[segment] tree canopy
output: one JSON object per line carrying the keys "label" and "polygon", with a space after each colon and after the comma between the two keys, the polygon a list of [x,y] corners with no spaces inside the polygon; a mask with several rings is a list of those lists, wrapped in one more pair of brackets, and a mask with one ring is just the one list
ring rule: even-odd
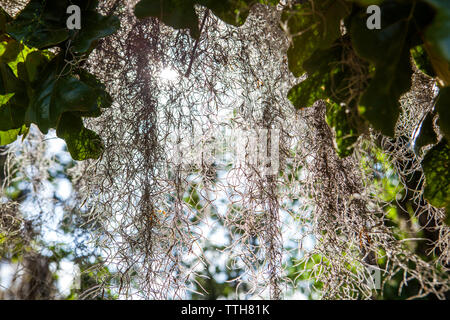
{"label": "tree canopy", "polygon": [[[264,276],[272,298],[281,298],[280,282],[303,283],[315,289],[301,291],[315,299],[317,291],[327,298],[367,298],[448,297],[450,185],[450,3],[446,0],[312,0],[290,1],[266,0],[141,0],[132,6],[126,1],[30,0],[13,16],[10,6],[0,9],[0,142],[10,157],[27,151],[16,146],[19,135],[24,145],[33,125],[44,135],[53,131],[65,142],[72,159],[81,161],[71,179],[81,200],[72,204],[98,223],[91,234],[100,234],[106,251],[121,242],[113,258],[115,268],[99,271],[120,277],[108,284],[118,286],[118,296],[133,286],[153,297],[176,297],[176,283],[183,282],[200,298],[202,291],[229,293],[240,288],[216,283],[217,274],[246,283],[240,290],[256,292]],[[208,164],[201,149],[201,165],[180,154],[180,144],[189,139],[191,150],[219,140],[224,128],[267,130],[264,151],[279,132],[280,164],[276,173],[265,175],[267,164],[244,159],[243,169],[233,164],[223,165],[230,150],[214,150],[216,158]],[[183,261],[183,253],[196,253],[193,245],[211,220],[228,233],[226,245],[201,244],[201,258]],[[299,223],[300,243],[311,236],[315,249],[300,255],[285,253],[295,251],[296,245],[282,242],[284,215]],[[376,268],[382,275],[382,291],[373,291],[360,277],[362,267]],[[81,30],[67,29],[67,6],[75,4],[81,8]],[[232,250],[222,267],[213,268],[205,252]],[[369,5],[377,5],[381,28],[368,28]],[[152,269],[166,272],[168,287],[155,280]],[[187,169],[176,162],[169,152],[187,160]],[[164,70],[175,72],[175,83],[164,78]],[[194,271],[201,264],[208,266],[204,273]],[[5,196],[10,204],[19,202],[10,194]],[[3,176],[5,190],[13,179]],[[28,164],[16,164],[25,173]],[[144,268],[147,278],[134,269]],[[222,197],[226,206],[214,202]],[[100,254],[97,263],[106,266]],[[191,137],[201,135],[200,143]],[[150,258],[156,265],[145,263]]]}

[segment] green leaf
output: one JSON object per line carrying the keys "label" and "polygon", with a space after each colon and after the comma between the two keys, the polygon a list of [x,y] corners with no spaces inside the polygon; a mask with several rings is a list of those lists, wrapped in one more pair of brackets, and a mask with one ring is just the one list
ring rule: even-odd
{"label": "green leaf", "polygon": [[[116,32],[119,27],[119,20],[115,17],[105,17],[93,11],[98,4],[98,0],[31,0],[14,21],[0,10],[0,39],[0,128],[1,142],[5,144],[13,142],[20,133],[26,133],[32,123],[36,124],[43,133],[47,133],[50,128],[56,128],[58,135],[66,140],[68,148],[74,159],[79,160],[98,157],[101,153],[103,146],[97,134],[83,126],[82,116],[99,116],[102,108],[108,108],[112,103],[111,97],[105,90],[105,86],[94,76],[84,70],[67,68],[67,59],[71,61],[74,57],[66,52],[87,53],[92,50],[97,40]],[[66,9],[69,4],[79,5],[82,10],[82,30],[70,31],[66,29]],[[55,46],[60,45],[63,52],[56,56],[46,51],[35,49]],[[62,42],[71,39],[69,48],[62,47]],[[9,34],[1,34],[5,29]],[[28,45],[18,42],[22,41]]]}
{"label": "green leaf", "polygon": [[120,23],[119,19],[115,16],[104,16],[96,12],[92,11],[86,11],[82,13],[82,19],[81,21],[82,25],[81,29],[74,39],[73,44],[73,48],[75,52],[82,53],[87,52],[91,47],[94,41],[98,40],[104,37],[106,37],[116,32],[120,27]]}
{"label": "green leaf", "polygon": [[0,97],[0,131],[7,131],[17,129],[21,127],[24,123],[24,119],[26,110],[28,103],[28,99],[27,95],[23,92],[13,93],[14,94],[2,95]]}
{"label": "green leaf", "polygon": [[313,105],[318,100],[327,98],[327,93],[332,90],[327,90],[331,83],[330,78],[330,74],[337,72],[336,65],[340,59],[342,53],[342,49],[340,45],[335,45],[330,48],[325,50],[317,50],[312,57],[304,62],[304,67],[308,74],[307,78],[292,88],[288,93],[288,97],[295,107],[299,109]]}
{"label": "green leaf", "polygon": [[376,129],[388,136],[393,136],[398,117],[400,113],[400,106],[399,99],[401,95],[409,90],[411,86],[412,67],[410,61],[410,48],[412,44],[411,39],[415,29],[410,26],[411,22],[408,18],[411,12],[411,6],[395,5],[382,5],[382,29],[369,30],[366,26],[366,14],[363,12],[354,16],[351,22],[350,33],[354,47],[358,55],[374,64],[376,71],[367,89],[359,100],[360,112],[372,125]]}
{"label": "green leaf", "polygon": [[324,78],[322,74],[317,74],[317,73],[310,76],[289,90],[288,94],[288,98],[297,109],[300,109],[311,106],[318,100],[326,98],[325,87],[328,82],[328,78]]}
{"label": "green leaf", "polygon": [[344,1],[338,0],[326,0],[315,3],[314,8],[311,2],[296,5],[292,8],[288,8],[283,11],[282,18],[282,22],[286,25],[289,32],[293,37],[292,43],[288,50],[288,62],[290,71],[297,77],[301,76],[305,71],[303,65],[304,62],[311,57],[316,50],[328,48],[341,35],[340,26],[341,20],[345,18],[350,12],[350,5]]}
{"label": "green leaf", "polygon": [[438,123],[440,128],[450,142],[450,87],[445,87],[440,89],[438,98],[436,102],[436,110],[439,115],[439,119]]}
{"label": "green leaf", "polygon": [[86,113],[82,113],[82,116],[99,116],[101,113],[101,109],[108,108],[110,107],[113,101],[111,96],[106,92],[105,85],[101,82],[92,74],[83,69],[79,69],[79,70],[75,72],[79,75],[81,81],[89,86],[94,90],[98,107],[93,114]]}
{"label": "green leaf", "polygon": [[61,115],[65,112],[71,111],[94,112],[98,109],[97,101],[97,97],[94,89],[72,76],[59,76],[57,65],[57,61],[52,61],[47,67],[42,78],[39,79],[40,84],[35,88],[33,96],[30,102],[30,106],[27,110],[25,117],[25,123],[28,125],[32,123],[37,124],[39,128],[43,133],[47,133],[49,129],[55,127]]}
{"label": "green leaf", "polygon": [[435,77],[436,75],[435,71],[434,70],[430,59],[426,51],[422,45],[420,45],[411,49],[411,54],[415,63],[415,64],[419,70],[420,70],[425,74],[431,77]]}
{"label": "green leaf", "polygon": [[446,139],[442,139],[439,143],[432,148],[425,156],[422,162],[422,166],[425,177],[425,185],[424,196],[433,206],[441,208],[442,207],[450,207],[450,148]]}
{"label": "green leaf", "polygon": [[9,144],[17,140],[17,138],[19,135],[26,134],[26,133],[28,129],[26,126],[24,126],[18,129],[14,129],[6,131],[0,131],[0,146],[8,145]]}
{"label": "green leaf", "polygon": [[[6,35],[1,36],[0,49],[0,62],[7,63],[15,75],[18,76],[18,72],[17,68],[18,64],[24,62],[28,54],[29,54],[35,50],[28,47],[10,37]],[[17,48],[20,48],[20,52],[16,52]]]}
{"label": "green leaf", "polygon": [[68,39],[69,37],[69,31],[66,26],[66,20],[67,16],[66,11],[69,2],[65,0],[31,0],[13,21],[9,22],[6,27],[7,33],[17,40],[23,41],[28,45],[39,49],[54,46]]}
{"label": "green leaf", "polygon": [[57,136],[65,140],[69,151],[74,160],[78,160],[95,159],[99,158],[102,153],[104,148],[100,137],[95,132],[84,127],[82,118],[73,113],[67,112],[62,115],[58,124],[56,132]]}
{"label": "green leaf", "polygon": [[[382,27],[379,31],[378,29],[370,30],[366,27],[366,13],[363,11],[353,17],[350,26],[350,33],[356,52],[362,57],[376,64],[388,64],[392,62],[393,57],[395,62],[403,50],[408,32],[409,23],[407,22],[406,18],[409,13],[408,9],[402,8],[402,10],[394,8],[386,8],[383,6],[381,13],[385,19],[382,19]],[[397,12],[398,16],[393,18],[394,12]],[[390,61],[385,61],[390,58]]]}
{"label": "green leaf", "polygon": [[12,70],[9,66],[9,65],[3,62],[0,62],[0,95],[4,95],[9,93],[13,93],[19,90],[19,89],[22,85],[20,80],[17,78]]}
{"label": "green leaf", "polygon": [[39,77],[43,72],[48,63],[48,60],[46,56],[39,51],[34,51],[27,55],[24,66],[25,66],[26,74],[26,79],[32,84],[39,80]]}
{"label": "green leaf", "polygon": [[23,50],[23,44],[20,43],[12,39],[9,40],[11,41],[7,41],[5,46],[4,46],[4,50],[2,50],[3,48],[0,48],[1,53],[0,54],[0,62],[8,63],[13,61],[17,59],[18,54]]}
{"label": "green leaf", "polygon": [[352,75],[348,67],[340,61],[344,53],[344,45],[349,38],[345,37],[335,43],[331,48],[324,50],[317,50],[309,59],[304,62],[303,67],[308,73],[308,78],[297,85],[289,91],[288,97],[296,108],[308,107],[318,100],[322,99],[327,102],[327,106],[326,119],[330,127],[334,129],[336,136],[336,141],[337,151],[340,157],[350,156],[353,151],[353,146],[359,136],[358,127],[363,123],[358,114],[357,107],[357,99],[349,89]]}
{"label": "green leaf", "polygon": [[337,154],[342,158],[349,156],[353,153],[353,146],[356,142],[359,136],[359,134],[356,126],[352,125],[353,122],[351,118],[351,113],[349,109],[348,111],[345,105],[341,106],[335,103],[328,103],[327,105],[326,118],[327,122],[331,128],[333,128],[336,136]]}
{"label": "green leaf", "polygon": [[134,11],[137,18],[141,19],[149,17],[156,17],[165,24],[176,29],[189,29],[191,35],[194,39],[198,39],[200,34],[198,17],[193,6],[197,4],[207,7],[216,15],[225,22],[236,26],[240,26],[244,23],[250,9],[255,3],[272,4],[276,4],[279,0],[224,0],[220,1],[214,0],[141,0],[135,7]]}
{"label": "green leaf", "polygon": [[400,112],[400,104],[399,99],[402,94],[408,91],[411,86],[411,77],[413,72],[410,63],[408,51],[405,51],[400,57],[396,65],[393,65],[387,68],[379,68],[364,94],[360,98],[360,114],[364,117],[371,123],[373,127],[385,135],[393,137],[395,132],[395,128]]}
{"label": "green leaf", "polygon": [[287,96],[296,108],[301,108],[310,106],[319,99],[328,99],[338,104],[347,103],[352,99],[349,89],[349,81],[352,75],[347,66],[340,61],[344,53],[343,43],[349,39],[343,37],[329,48],[324,50],[320,49],[315,52],[312,56],[303,63],[304,70],[308,73],[308,77],[290,90]]}
{"label": "green leaf", "polygon": [[253,6],[257,3],[268,5],[274,5],[278,4],[279,0],[224,0],[220,1],[214,0],[198,0],[197,3],[208,8],[218,17],[223,21],[229,24],[236,26],[240,26],[245,23],[246,18],[247,18],[251,8]]}
{"label": "green leaf", "polygon": [[428,3],[436,10],[436,14],[432,23],[429,27],[426,32],[426,38],[430,41],[432,45],[440,54],[444,58],[450,63],[450,36],[449,32],[450,28],[450,1],[446,0],[424,0]]}

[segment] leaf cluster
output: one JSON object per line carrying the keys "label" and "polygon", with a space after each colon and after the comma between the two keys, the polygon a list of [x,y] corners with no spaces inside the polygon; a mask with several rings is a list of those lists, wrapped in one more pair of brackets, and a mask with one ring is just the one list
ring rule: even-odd
{"label": "leaf cluster", "polygon": [[[100,157],[103,149],[101,138],[94,132],[86,128],[83,123],[83,117],[96,117],[101,114],[101,110],[110,106],[112,102],[110,95],[105,91],[105,86],[93,75],[82,68],[82,63],[94,49],[99,39],[112,34],[119,29],[119,20],[113,16],[104,16],[96,12],[98,1],[38,0],[31,0],[23,10],[13,19],[0,7],[0,145],[6,145],[16,140],[18,135],[26,136],[31,124],[35,124],[45,135],[51,128],[56,129],[57,136],[65,140],[72,159],[81,160]],[[69,30],[66,25],[67,16],[66,9],[71,4],[78,5],[81,9],[82,24],[80,30]]]}

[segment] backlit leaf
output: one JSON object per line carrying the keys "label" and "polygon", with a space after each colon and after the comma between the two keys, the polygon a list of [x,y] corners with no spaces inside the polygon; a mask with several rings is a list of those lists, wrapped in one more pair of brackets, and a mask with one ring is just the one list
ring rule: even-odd
{"label": "backlit leaf", "polygon": [[36,123],[43,133],[47,133],[49,129],[55,127],[62,113],[70,111],[74,111],[93,112],[98,108],[94,89],[77,79],[70,76],[59,76],[58,69],[55,65],[56,62],[52,62],[47,67],[40,81],[40,84],[36,87],[25,117],[26,124]]}
{"label": "backlit leaf", "polygon": [[298,4],[291,8],[285,9],[282,16],[282,20],[286,25],[289,32],[293,37],[293,41],[288,50],[288,61],[290,71],[297,77],[301,76],[305,71],[303,65],[304,62],[311,57],[314,52],[319,49],[325,49],[331,46],[334,41],[341,36],[340,22],[350,13],[350,5],[344,1],[338,0],[325,0],[315,3],[314,8],[309,1],[302,4]]}
{"label": "backlit leaf", "polygon": [[359,135],[357,128],[353,125],[351,117],[351,112],[344,106],[340,106],[335,103],[327,103],[326,119],[328,124],[334,130],[336,137],[336,142],[337,150],[338,155],[342,158],[346,157],[352,154],[353,150],[353,146],[358,139]]}
{"label": "backlit leaf", "polygon": [[16,141],[18,136],[26,133],[27,129],[25,126],[22,127],[18,129],[14,129],[6,131],[0,131],[0,146],[8,145],[9,144],[15,141]]}
{"label": "backlit leaf", "polygon": [[435,71],[434,70],[430,59],[426,51],[422,45],[418,46],[415,46],[417,47],[411,49],[411,54],[418,69],[420,70],[427,75],[431,77],[435,77],[436,75]]}
{"label": "backlit leaf", "polygon": [[399,97],[411,88],[411,77],[413,72],[410,60],[410,49],[411,45],[410,36],[411,27],[408,18],[412,9],[407,5],[397,5],[393,6],[389,5],[382,6],[382,29],[369,30],[366,26],[366,17],[365,13],[353,16],[350,33],[355,50],[363,58],[374,64],[376,71],[367,89],[361,97],[359,102],[361,114],[371,123],[373,127],[388,136],[393,136],[400,110]]}
{"label": "backlit leaf", "polygon": [[95,132],[84,127],[81,117],[69,112],[62,115],[59,121],[56,132],[57,136],[65,140],[69,151],[73,159],[76,160],[97,159],[103,153],[103,145],[100,137]]}

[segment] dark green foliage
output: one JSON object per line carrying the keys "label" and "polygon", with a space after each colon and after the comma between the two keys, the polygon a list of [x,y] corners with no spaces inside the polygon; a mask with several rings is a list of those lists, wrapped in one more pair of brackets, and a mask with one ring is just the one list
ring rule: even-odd
{"label": "dark green foliage", "polygon": [[331,88],[331,77],[340,71],[338,66],[342,53],[342,48],[338,43],[329,49],[316,51],[313,56],[302,63],[302,67],[308,74],[308,78],[291,89],[288,94],[290,100],[296,108],[302,108],[311,106],[316,101],[320,99],[326,99]]}
{"label": "dark green foliage", "polygon": [[351,73],[348,66],[341,63],[341,58],[345,54],[344,45],[348,43],[348,37],[338,41],[329,48],[325,50],[319,49],[308,59],[303,64],[303,68],[308,74],[308,78],[297,85],[290,90],[288,96],[290,100],[296,108],[302,108],[310,106],[316,101],[320,99],[327,100],[327,112],[326,116],[328,124],[334,129],[336,136],[337,152],[342,157],[350,156],[353,150],[352,146],[356,141],[359,135],[358,131],[358,127],[362,122],[357,113],[356,106],[357,97],[352,97],[349,82],[351,77]]}
{"label": "dark green foliage", "polygon": [[[52,128],[57,129],[58,135],[66,140],[68,149],[74,159],[81,160],[99,157],[103,149],[99,136],[93,132],[84,128],[81,116],[95,117],[101,115],[101,108],[109,107],[112,101],[103,84],[86,71],[78,68],[66,68],[67,63],[76,63],[78,58],[86,58],[95,46],[96,41],[119,30],[119,20],[113,16],[105,17],[96,12],[97,1],[39,0],[31,0],[14,20],[1,10],[0,15],[0,129],[1,145],[13,142],[18,135],[26,132],[31,124],[35,124],[45,134]],[[80,5],[82,26],[81,30],[68,30],[66,26],[67,7],[72,4]],[[57,46],[61,51],[56,57],[44,49]]]}
{"label": "dark green foliage", "polygon": [[[288,51],[289,67],[295,76],[300,76],[307,71],[309,77],[289,91],[289,98],[298,109],[309,106],[319,99],[330,100],[338,104],[345,102],[345,98],[357,98],[358,111],[350,110],[354,118],[359,118],[358,113],[367,120],[376,129],[389,136],[393,136],[400,110],[399,100],[402,94],[408,91],[411,86],[412,67],[410,58],[412,53],[418,67],[431,76],[436,75],[424,46],[422,46],[424,30],[428,28],[439,28],[437,34],[447,35],[445,13],[445,5],[440,1],[431,1],[433,7],[422,1],[353,1],[357,3],[351,7],[349,3],[342,3],[338,1],[329,1],[313,2],[307,1],[284,10],[283,19],[293,37],[293,43]],[[341,34],[341,23],[343,19],[350,35],[351,45],[358,56],[370,63],[369,83],[367,87],[353,87],[353,97],[342,92],[340,97],[336,97],[336,87],[345,88],[345,80],[351,77],[351,70],[338,66],[345,55],[331,55],[334,40],[348,36]],[[381,30],[371,30],[366,27],[367,18],[366,7],[371,4],[379,4],[381,8]],[[307,65],[316,60],[323,65],[312,70]],[[345,123],[340,125],[334,120],[334,127],[354,127],[355,124]],[[440,37],[441,47],[445,47],[445,37]],[[345,117],[339,117],[344,123],[350,120]],[[435,8],[443,12],[435,14]]]}
{"label": "dark green foliage", "polygon": [[167,0],[163,1],[143,0],[136,5],[135,9],[135,13],[138,18],[153,17],[159,18],[163,23],[176,29],[189,29],[192,37],[194,38],[198,38],[200,34],[198,23],[198,18],[195,12],[194,7],[195,2],[192,0]]}
{"label": "dark green foliage", "polygon": [[41,83],[34,88],[34,95],[30,97],[30,104],[25,116],[25,120],[26,124],[36,123],[43,133],[47,133],[50,128],[55,128],[63,113],[71,111],[94,111],[97,107],[95,92],[92,88],[79,80],[71,76],[58,76],[59,71],[59,67],[50,62],[40,77]]}
{"label": "dark green foliage", "polygon": [[436,104],[436,110],[439,115],[439,125],[442,131],[445,135],[448,141],[450,141],[450,87],[441,88],[439,94]]}
{"label": "dark green foliage", "polygon": [[375,73],[367,89],[360,98],[360,112],[374,127],[386,135],[393,136],[395,127],[400,111],[399,97],[411,88],[411,77],[413,72],[410,60],[411,37],[414,32],[413,22],[409,17],[413,9],[411,6],[388,2],[381,7],[382,26],[380,30],[369,30],[366,26],[366,15],[363,11],[352,18],[350,32],[355,51],[363,58],[374,64],[375,68]]}
{"label": "dark green foliage", "polygon": [[319,49],[326,49],[331,46],[336,39],[340,37],[340,21],[350,13],[350,6],[347,2],[340,0],[327,0],[315,3],[314,8],[311,2],[306,2],[287,9],[283,13],[282,20],[287,26],[289,33],[294,34],[299,34],[298,36],[294,36],[292,45],[288,48],[288,61],[290,71],[297,77],[301,76],[305,71],[303,63],[312,56],[315,51]]}
{"label": "dark green foliage", "polygon": [[26,45],[40,49],[55,46],[69,38],[69,31],[66,27],[66,22],[64,17],[66,17],[67,1],[51,1],[31,0],[15,19],[7,24],[6,32],[18,41],[24,41]]}
{"label": "dark green foliage", "polygon": [[[7,24],[6,29],[7,33],[17,40],[24,41],[26,45],[40,49],[56,46],[68,39],[73,40],[73,48],[75,52],[86,52],[90,49],[92,42],[112,34],[119,29],[119,22],[117,18],[113,16],[107,17],[101,15],[94,11],[96,5],[96,1],[91,1],[45,0],[31,0],[25,8],[20,13],[15,20]],[[79,5],[81,9],[82,25],[80,30],[74,31],[67,29],[66,20],[68,16],[66,12],[67,7],[72,4]]]}
{"label": "dark green foliage", "polygon": [[120,23],[117,17],[113,16],[106,17],[94,11],[88,11],[83,14],[82,24],[81,29],[79,33],[75,38],[73,45],[74,52],[81,53],[87,52],[91,49],[94,42],[102,38],[110,35],[116,32],[120,27]]}
{"label": "dark green foliage", "polygon": [[0,59],[3,63],[9,63],[17,59],[18,54],[23,50],[23,45],[20,43],[16,41],[9,41],[4,48],[4,51]]}
{"label": "dark green foliage", "polygon": [[340,157],[347,157],[353,153],[353,146],[357,139],[359,135],[356,126],[352,125],[352,120],[348,111],[344,106],[340,106],[336,103],[327,104],[326,120],[330,127],[334,128],[335,134],[336,136],[337,152]]}
{"label": "dark green foliage", "polygon": [[4,33],[6,30],[6,24],[12,20],[12,17],[5,11],[0,6],[0,33]]}
{"label": "dark green foliage", "polygon": [[95,76],[86,71],[82,69],[78,69],[75,73],[77,74],[82,82],[90,87],[93,91],[94,96],[96,99],[97,106],[92,108],[90,111],[78,112],[78,114],[84,117],[96,117],[101,115],[101,109],[109,108],[113,102],[112,98],[109,94],[105,89],[105,85],[98,80]]}
{"label": "dark green foliage", "polygon": [[[358,0],[351,6],[348,2],[340,6],[341,1],[305,1],[283,11],[283,19],[293,37],[293,42],[288,52],[289,67],[295,76],[301,76],[306,72],[308,77],[289,91],[288,97],[296,108],[310,107],[315,101],[322,99],[328,102],[327,120],[336,133],[337,151],[342,158],[351,154],[351,147],[365,127],[364,118],[371,126],[387,136],[393,136],[400,112],[400,97],[410,89],[413,70],[411,63],[411,55],[419,69],[432,77],[444,75],[441,81],[448,81],[445,77],[448,71],[450,60],[449,38],[448,34],[450,19],[450,2],[443,0],[405,1],[393,1]],[[449,177],[441,171],[446,167],[443,152],[436,151],[437,145],[424,162],[428,178],[427,195],[431,203],[447,206],[443,191],[436,191],[432,185],[437,185],[447,191]],[[353,51],[364,61],[358,62],[366,71],[367,85],[354,86],[358,81],[349,82],[354,75],[344,62],[349,52],[340,50],[339,43],[345,43],[347,37],[351,43],[345,47]],[[450,91],[446,87],[441,90],[436,106],[436,111],[439,115],[438,125],[448,140],[450,135],[449,122]],[[433,114],[429,114],[422,123],[420,133],[415,142],[416,151],[427,145],[436,143],[437,136],[433,126]],[[372,30],[366,27],[367,18],[366,7],[371,4],[379,4],[381,9],[381,29]],[[344,21],[348,34],[341,33],[340,22]],[[443,141],[439,148],[447,147]],[[436,160],[438,164],[432,164],[431,159]],[[430,54],[429,47],[436,51]]]}
{"label": "dark green foliage", "polygon": [[444,139],[436,145],[427,153],[422,162],[422,167],[426,178],[424,196],[433,206],[440,207],[447,207],[447,212],[450,207],[450,148],[446,139]]}
{"label": "dark green foliage", "polygon": [[[354,145],[366,124],[364,119],[384,135],[392,136],[400,113],[399,97],[410,89],[412,71],[411,56],[419,69],[432,77],[440,75],[428,51],[430,46],[444,61],[450,62],[450,2],[446,0],[353,0],[322,0],[318,1],[302,1],[283,12],[282,19],[293,40],[287,54],[290,71],[296,76],[308,75],[307,79],[290,89],[289,98],[297,109],[307,107],[322,99],[327,101],[326,121],[335,130],[338,155],[345,157],[351,155]],[[23,11],[14,19],[0,8],[0,145],[10,144],[20,135],[26,135],[31,124],[36,124],[43,133],[55,127],[57,135],[65,140],[73,159],[80,160],[99,157],[104,149],[99,135],[83,126],[83,117],[96,117],[101,115],[102,109],[110,107],[112,99],[101,82],[85,70],[75,67],[68,72],[66,63],[76,64],[78,58],[87,58],[100,38],[113,34],[119,27],[119,20],[113,16],[105,17],[96,12],[97,1],[65,0],[31,0]],[[257,3],[276,4],[276,0],[142,0],[134,7],[137,18],[155,17],[175,29],[189,29],[192,36],[197,39],[201,36],[195,5],[205,6],[226,23],[238,26],[243,24],[252,5]],[[438,126],[445,137],[425,155],[421,165],[426,177],[424,197],[434,206],[450,209],[450,148],[448,143],[450,134],[450,90],[446,82],[447,87],[441,88],[435,111],[439,117]],[[427,114],[420,127],[420,132],[415,142],[416,151],[437,141],[433,113]],[[82,9],[82,30],[66,30],[66,9],[69,4],[79,4]],[[382,30],[369,30],[366,26],[366,7],[371,4],[380,4],[382,9]],[[362,60],[353,60],[367,77],[358,82],[353,70],[345,60],[351,52]],[[200,194],[195,187],[185,201],[193,209],[200,210],[202,206]],[[220,291],[231,292],[232,287],[212,280],[208,282],[199,277],[198,282],[203,286],[218,287]],[[61,53],[55,57],[44,49],[58,47]],[[344,21],[346,32],[341,29]],[[108,274],[108,269],[100,272]],[[213,297],[220,296],[213,292]]]}
{"label": "dark green foliage", "polygon": [[431,62],[425,49],[424,46],[420,45],[411,49],[411,54],[416,65],[419,70],[420,70],[427,75],[431,77],[435,77],[436,75]]}
{"label": "dark green foliage", "polygon": [[74,160],[81,160],[91,158],[98,158],[101,154],[103,150],[103,145],[99,136],[94,132],[84,127],[81,117],[71,112],[67,112],[62,115],[56,132],[57,136],[65,140],[68,148]]}
{"label": "dark green foliage", "polygon": [[237,26],[242,25],[248,15],[251,6],[257,3],[270,4],[276,4],[279,0],[226,0],[222,1],[210,0],[142,0],[135,6],[135,13],[137,17],[141,19],[149,17],[155,17],[160,19],[163,23],[176,29],[189,29],[192,37],[198,39],[200,35],[200,31],[198,25],[198,18],[194,8],[196,4],[204,6],[211,10],[212,12],[225,22]]}

